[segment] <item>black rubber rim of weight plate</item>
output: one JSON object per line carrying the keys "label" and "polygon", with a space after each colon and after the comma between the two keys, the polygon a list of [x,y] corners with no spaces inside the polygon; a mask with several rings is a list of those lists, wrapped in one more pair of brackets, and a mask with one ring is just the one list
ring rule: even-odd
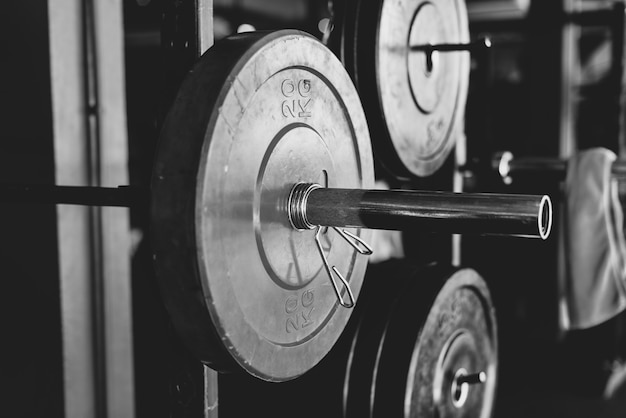
{"label": "black rubber rim of weight plate", "polygon": [[[242,370],[225,347],[205,304],[198,263],[195,256],[196,244],[195,206],[196,202],[196,181],[205,134],[219,96],[232,70],[253,44],[267,36],[268,31],[233,35],[218,42],[205,53],[194,66],[182,84],[161,130],[161,137],[175,135],[176,143],[160,140],[158,153],[173,153],[187,165],[165,173],[166,167],[159,166],[158,159],[153,170],[152,187],[152,220],[151,235],[158,282],[162,292],[164,301],[176,329],[184,342],[201,361],[216,370],[227,372]],[[201,83],[197,83],[193,73],[207,75]]]}
{"label": "black rubber rim of weight plate", "polygon": [[339,32],[341,37],[340,49],[334,51],[344,64],[357,88],[367,117],[373,149],[376,157],[375,162],[378,174],[386,173],[394,179],[405,180],[417,177],[406,168],[397,153],[389,133],[380,100],[379,85],[377,78],[378,74],[376,66],[377,53],[376,48],[379,30],[379,24],[383,0],[345,0],[344,14],[341,23],[342,27]]}
{"label": "black rubber rim of weight plate", "polygon": [[[448,266],[434,265],[421,271],[413,277],[411,282],[403,292],[398,297],[388,315],[385,330],[385,339],[382,343],[382,351],[377,370],[377,379],[378,391],[375,386],[371,395],[374,400],[372,416],[389,416],[400,417],[404,416],[403,408],[411,356],[433,304],[440,290],[457,269]],[[413,327],[403,327],[403,318],[413,318]],[[393,347],[393,356],[389,356],[386,352],[389,346]],[[385,390],[379,390],[383,385]]]}
{"label": "black rubber rim of weight plate", "polygon": [[[421,273],[419,277],[415,278],[411,287],[398,298],[388,319],[382,353],[377,372],[377,384],[379,389],[372,395],[374,399],[374,408],[372,416],[404,416],[404,409],[408,378],[411,371],[411,361],[416,346],[420,341],[428,316],[444,286],[458,274],[469,274],[476,278],[473,283],[461,285],[459,289],[464,287],[473,289],[485,310],[485,317],[490,335],[490,340],[494,348],[495,361],[497,366],[497,330],[489,293],[486,285],[479,275],[472,270],[467,270],[449,267],[439,267]],[[415,318],[415,326],[411,327],[404,326],[403,318]],[[391,347],[390,351],[386,353],[387,347]]]}
{"label": "black rubber rim of weight plate", "polygon": [[418,268],[405,260],[389,260],[382,263],[369,266],[361,296],[358,305],[359,311],[359,320],[356,331],[353,337],[344,382],[343,401],[344,417],[365,417],[370,415],[370,405],[369,401],[380,346],[386,326],[387,318],[396,298],[416,275]]}

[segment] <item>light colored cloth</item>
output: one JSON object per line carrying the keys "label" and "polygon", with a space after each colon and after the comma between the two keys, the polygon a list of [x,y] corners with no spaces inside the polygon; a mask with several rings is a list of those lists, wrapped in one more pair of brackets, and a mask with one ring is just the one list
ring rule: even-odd
{"label": "light colored cloth", "polygon": [[404,252],[402,234],[400,231],[373,230],[372,245],[373,252],[368,261],[373,264],[379,263],[394,258],[404,258]]}
{"label": "light colored cloth", "polygon": [[622,364],[614,364],[612,372],[607,381],[604,392],[604,398],[620,402],[622,404],[626,402],[626,365]]}
{"label": "light colored cloth", "polygon": [[626,243],[623,230],[623,212],[618,198],[616,181],[611,177],[611,167],[617,156],[609,150],[601,148],[595,148],[581,152],[569,160],[565,189],[565,197],[563,211],[565,228],[562,229],[564,263],[560,276],[560,325],[563,330],[588,328],[601,323],[615,316],[626,308]]}

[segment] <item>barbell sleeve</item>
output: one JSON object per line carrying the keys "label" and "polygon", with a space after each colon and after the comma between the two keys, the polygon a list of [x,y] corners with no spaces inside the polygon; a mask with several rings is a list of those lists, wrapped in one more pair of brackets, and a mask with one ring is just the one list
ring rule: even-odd
{"label": "barbell sleeve", "polygon": [[294,186],[288,200],[288,218],[295,229],[312,229],[317,226],[340,227],[358,227],[374,229],[397,230],[417,229],[427,231],[467,234],[465,233],[516,236],[545,239],[549,236],[552,224],[552,206],[548,195],[491,194],[396,190],[370,190],[323,188],[317,184],[301,183]]}

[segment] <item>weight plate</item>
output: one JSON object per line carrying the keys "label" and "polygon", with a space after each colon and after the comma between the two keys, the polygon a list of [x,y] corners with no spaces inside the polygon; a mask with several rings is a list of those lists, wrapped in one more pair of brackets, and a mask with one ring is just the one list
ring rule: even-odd
{"label": "weight plate", "polygon": [[470,58],[468,52],[433,52],[430,65],[424,51],[411,51],[410,46],[430,44],[453,44],[470,42],[466,8],[463,0],[346,0],[344,8],[338,7],[338,24],[329,43],[341,58],[357,86],[367,115],[376,156],[388,171],[399,177],[412,176],[427,176],[433,173],[442,165],[463,129],[464,117],[468,86]]}
{"label": "weight plate", "polygon": [[[411,417],[490,417],[495,396],[497,365],[497,344],[495,316],[488,290],[482,279],[472,270],[467,269],[451,272],[449,268],[429,267],[419,271],[410,278],[412,282],[407,286],[397,288],[398,297],[384,309],[376,312],[387,319],[385,327],[376,331],[379,338],[374,344],[376,348],[361,347],[368,359],[350,365],[355,371],[372,363],[376,364],[369,374],[374,377],[362,383],[354,379],[344,388],[345,417],[376,417],[394,416]],[[484,371],[485,383],[462,383],[463,376],[476,376]],[[360,392],[360,402],[355,395]],[[360,348],[355,344],[354,353]]]}
{"label": "weight plate", "polygon": [[[342,188],[370,188],[373,183],[373,161],[366,121],[357,92],[343,66],[329,50],[311,36],[297,31],[237,34],[218,43],[203,56],[186,79],[163,126],[153,178],[153,236],[156,268],[165,301],[178,330],[201,360],[219,370],[232,370],[237,365],[263,380],[282,381],[295,378],[313,367],[333,346],[349,318],[351,310],[340,307],[315,245],[315,231],[296,231],[290,226],[286,212],[287,195],[296,182],[311,182]],[[359,293],[367,262],[331,229],[322,234],[322,245],[329,261],[345,275],[355,295]],[[354,233],[367,241],[371,237],[368,231],[353,229]]]}
{"label": "weight plate", "polygon": [[[419,284],[401,297],[389,318],[377,373],[376,390],[374,396],[374,414],[398,410],[398,416],[411,417],[490,417],[495,396],[497,359],[497,338],[495,314],[486,284],[474,270],[464,269],[453,273],[444,283],[436,279],[425,286]],[[437,294],[426,316],[416,307],[415,300],[429,294]],[[482,371],[487,380],[483,383],[471,384],[460,384],[458,378],[463,374],[477,374]],[[431,291],[440,288],[438,292]]]}

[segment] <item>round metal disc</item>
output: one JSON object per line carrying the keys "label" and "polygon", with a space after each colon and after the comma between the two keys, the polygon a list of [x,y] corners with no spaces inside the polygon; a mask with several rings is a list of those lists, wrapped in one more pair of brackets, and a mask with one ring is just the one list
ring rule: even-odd
{"label": "round metal disc", "polygon": [[433,44],[453,44],[470,42],[466,9],[463,0],[346,0],[345,8],[338,13],[342,18],[333,36],[340,37],[340,42],[331,39],[330,44],[342,59],[359,90],[369,122],[376,156],[390,172],[398,176],[427,176],[433,173],[442,165],[463,129],[464,115],[468,87],[470,58],[468,52],[433,52],[430,62],[425,51],[410,51],[411,46]]}
{"label": "round metal disc", "polygon": [[[393,303],[388,303],[388,298],[383,298],[382,309],[375,311],[379,318],[372,316],[366,325],[367,316],[362,318],[359,332],[364,329],[368,338],[355,334],[344,390],[344,412],[346,417],[380,417],[391,416],[414,417],[489,417],[493,406],[496,383],[497,355],[496,322],[488,290],[482,279],[472,270],[465,269],[454,272],[440,267],[428,267],[412,273],[408,285],[395,287],[397,297]],[[485,382],[476,384],[460,383],[459,377],[480,373],[484,372]],[[378,326],[381,316],[387,324],[383,327]]]}
{"label": "round metal disc", "polygon": [[[496,322],[489,292],[484,282],[474,270],[465,269],[448,276],[444,283],[436,279],[425,286],[421,283],[400,298],[388,321],[378,367],[374,397],[374,415],[384,412],[397,411],[399,416],[408,417],[438,416],[442,418],[453,417],[478,417],[485,418],[490,417],[495,397],[497,360],[497,343]],[[426,316],[415,305],[415,299],[420,299],[429,294],[437,294]],[[473,384],[460,383],[459,375],[477,375],[484,372],[485,382]],[[439,292],[432,292],[439,287]]]}
{"label": "round metal disc", "polygon": [[[358,95],[342,65],[326,47],[310,36],[296,30],[270,33],[247,33],[230,37],[211,48],[189,74],[163,127],[153,179],[153,231],[156,268],[173,321],[185,340],[202,360],[218,370],[233,370],[235,364],[263,380],[282,381],[297,377],[313,367],[333,346],[352,312],[340,306],[315,245],[315,231],[297,231],[290,226],[285,206],[292,186],[299,182],[311,182],[330,187],[367,188],[373,184],[373,162],[366,122]],[[329,262],[343,273],[358,296],[367,262],[331,229],[322,234],[321,243]],[[353,229],[354,233],[368,241],[370,232]]]}

